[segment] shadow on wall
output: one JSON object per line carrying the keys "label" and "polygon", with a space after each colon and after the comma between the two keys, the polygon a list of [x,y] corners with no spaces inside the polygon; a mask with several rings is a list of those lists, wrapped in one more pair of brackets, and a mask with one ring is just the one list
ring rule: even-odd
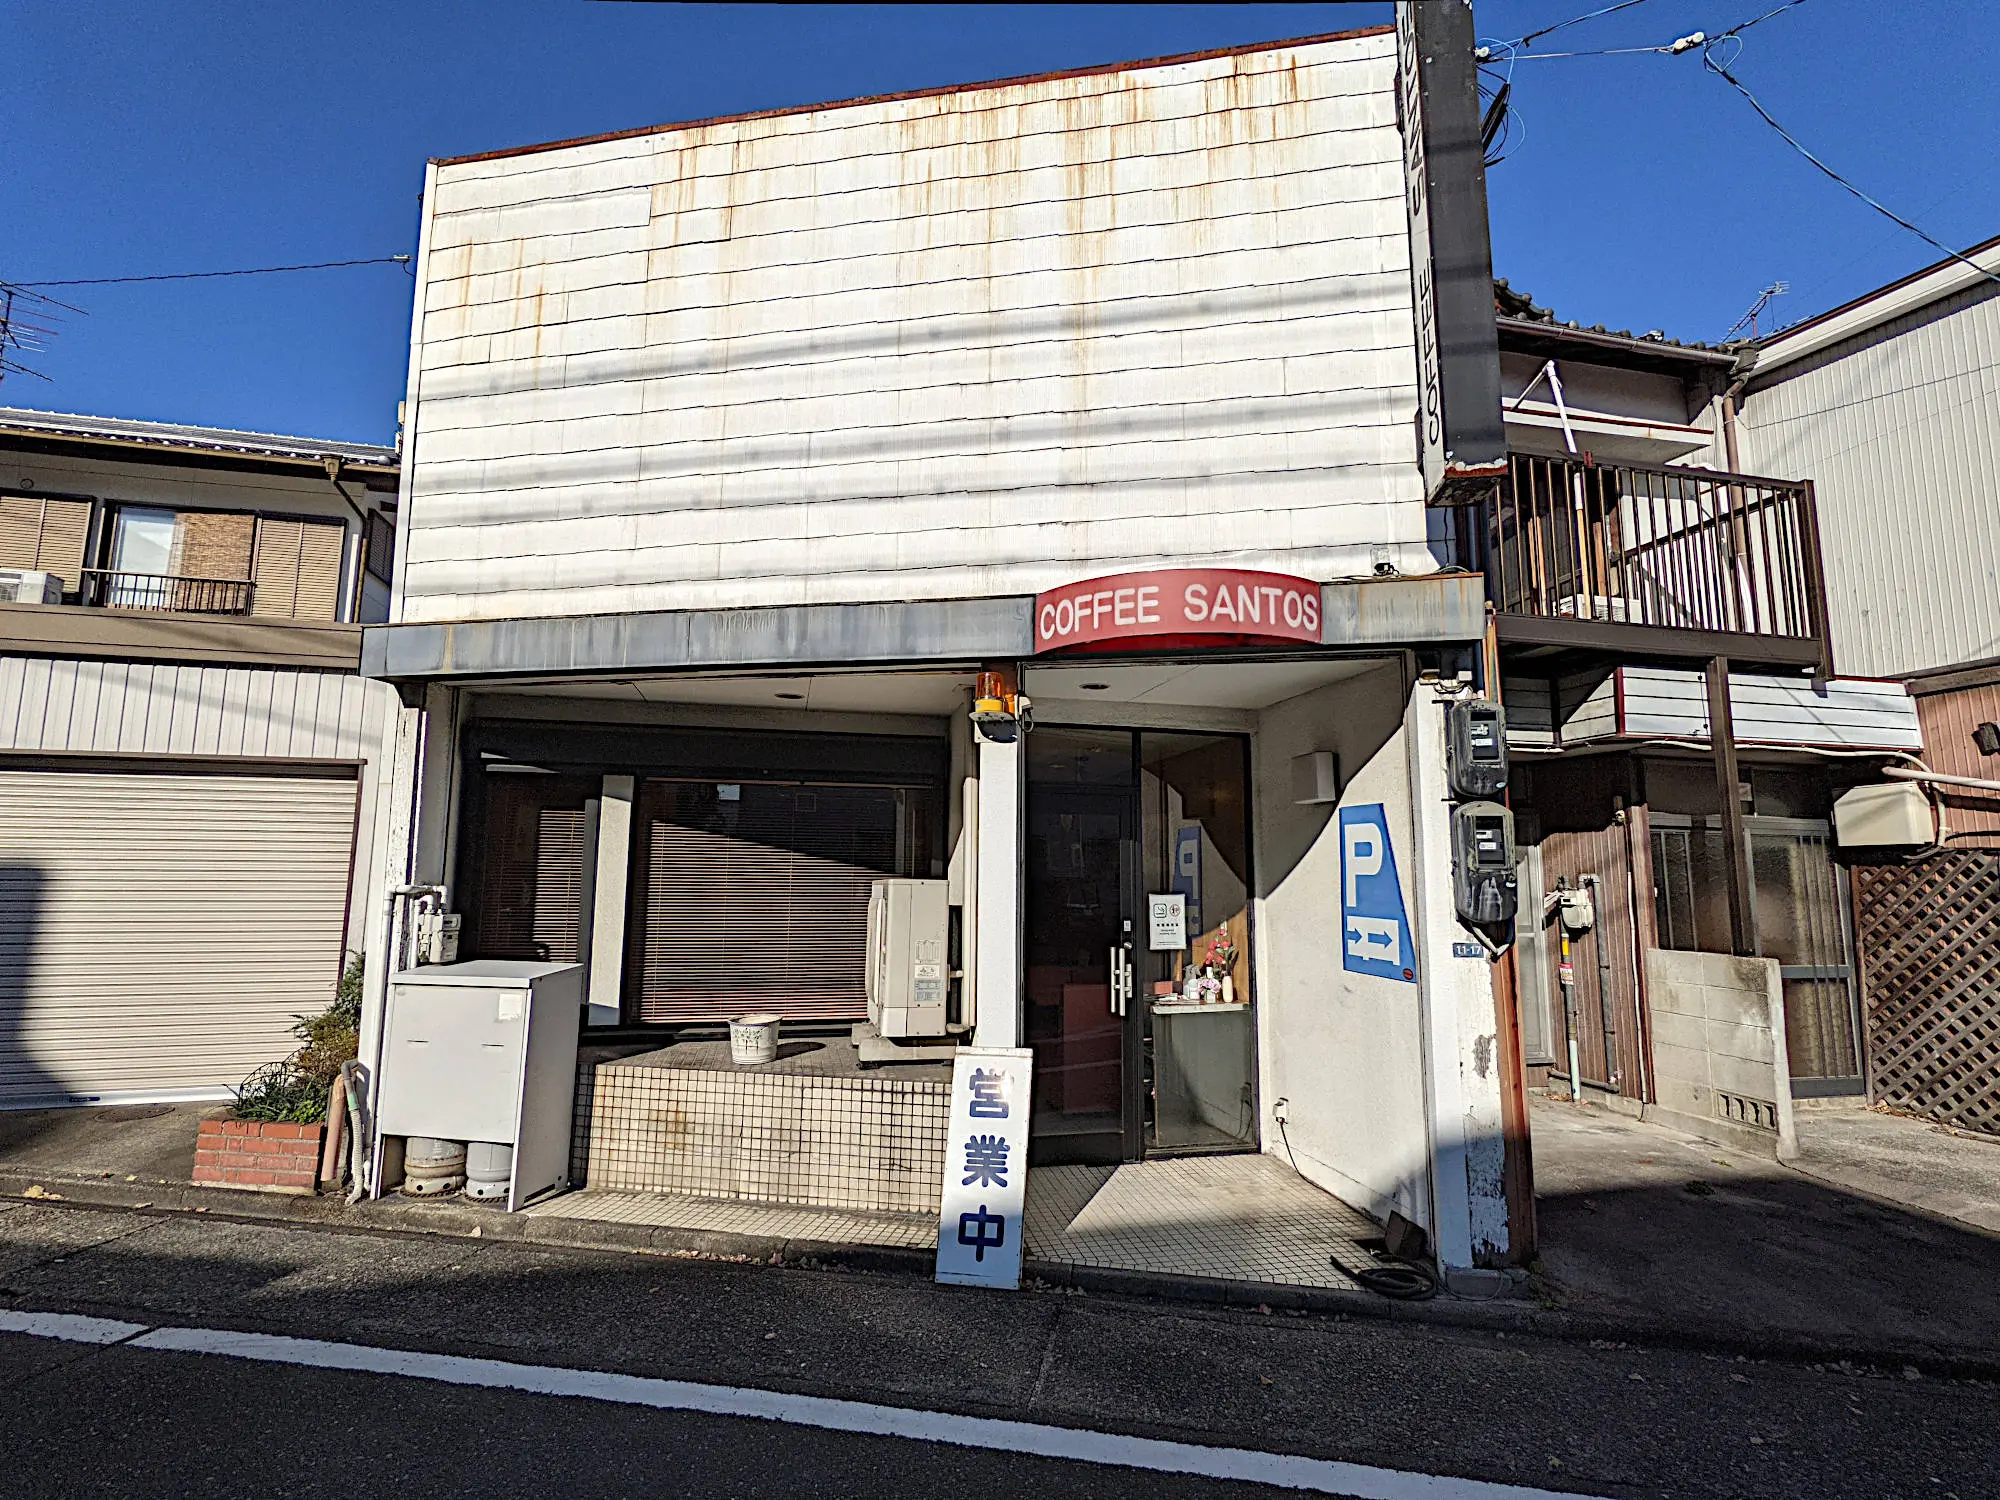
{"label": "shadow on wall", "polygon": [[42,926],[47,876],[38,865],[0,862],[0,1110],[42,1108],[67,1101],[67,1087],[38,1063],[30,1050],[27,1025]]}
{"label": "shadow on wall", "polygon": [[[1270,706],[1259,713],[1256,894],[1264,904],[1258,983],[1266,1044],[1260,1060],[1263,1149],[1293,1163],[1310,1180],[1379,1220],[1395,1209],[1429,1228],[1431,1219],[1421,991],[1417,983],[1384,976],[1383,964],[1349,964],[1344,929],[1340,808],[1381,806],[1410,942],[1415,942],[1417,864],[1411,844],[1409,769],[1403,732],[1410,692],[1399,663],[1385,662]],[[1338,756],[1340,803],[1296,803],[1292,791],[1293,758],[1322,750]],[[1281,1097],[1290,1116],[1282,1125],[1275,1115]]]}

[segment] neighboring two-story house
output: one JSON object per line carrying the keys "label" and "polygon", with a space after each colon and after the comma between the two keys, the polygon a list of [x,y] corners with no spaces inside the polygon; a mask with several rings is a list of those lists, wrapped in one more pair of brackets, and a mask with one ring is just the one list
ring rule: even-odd
{"label": "neighboring two-story house", "polygon": [[1922,726],[1922,769],[1904,769],[1932,794],[1939,847],[1927,856],[1856,871],[1856,897],[1870,1093],[1896,1108],[2000,1135],[2000,477],[2000,240],[1996,238],[1759,342],[1741,386],[1738,440],[1746,462],[1767,473],[1812,479],[1817,494],[1834,651],[1842,671],[1901,683],[1913,697]]}
{"label": "neighboring two-story house", "polygon": [[0,1107],[224,1098],[251,1070],[292,1050],[292,1021],[326,1006],[346,954],[363,941],[353,894],[368,863],[376,749],[393,693],[357,675],[362,621],[386,616],[399,460],[393,448],[14,409],[0,410]]}
{"label": "neighboring two-story house", "polygon": [[[1899,683],[1878,681],[1835,631],[1820,552],[1825,523],[1808,469],[1747,472],[1735,406],[1755,354],[1569,325],[1502,284],[1496,296],[1511,471],[1489,512],[1467,526],[1496,611],[1499,670],[1517,771],[1509,788],[1521,850],[1522,913],[1513,968],[1529,1083],[1658,1115],[1688,1129],[1777,1145],[1791,1098],[1862,1093],[1866,1067],[1848,855],[1837,847],[1831,818],[1835,799],[1921,748],[1915,704]],[[1705,952],[1764,957],[1779,962],[1783,1034],[1764,1037],[1770,1065],[1737,1073],[1689,1043],[1701,1029],[1649,975],[1650,956]],[[1550,903],[1564,889],[1588,904],[1592,925],[1569,933],[1569,985],[1563,985],[1563,924]],[[1711,666],[1727,658],[1727,732],[1717,746]]]}

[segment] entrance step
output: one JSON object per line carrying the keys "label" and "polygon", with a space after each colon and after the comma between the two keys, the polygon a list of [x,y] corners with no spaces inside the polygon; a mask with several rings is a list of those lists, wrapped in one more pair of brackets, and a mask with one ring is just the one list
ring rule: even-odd
{"label": "entrance step", "polygon": [[1360,1290],[1341,1266],[1363,1267],[1377,1263],[1360,1242],[1381,1237],[1382,1229],[1365,1215],[1312,1185],[1278,1160],[1261,1154],[1157,1159],[1117,1167],[1061,1166],[1036,1168],[1029,1176],[1025,1230],[1028,1259],[1079,1266],[1235,1281]]}
{"label": "entrance step", "polygon": [[582,1220],[836,1245],[864,1245],[929,1250],[936,1245],[937,1221],[935,1214],[869,1213],[678,1194],[588,1189],[550,1198],[521,1211],[537,1218]]}

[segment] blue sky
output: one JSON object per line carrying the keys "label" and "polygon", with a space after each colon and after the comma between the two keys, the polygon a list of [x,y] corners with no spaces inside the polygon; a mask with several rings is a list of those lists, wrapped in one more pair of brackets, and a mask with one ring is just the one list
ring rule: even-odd
{"label": "blue sky", "polygon": [[[1025,73],[1372,24],[1389,18],[1388,4],[1077,7],[705,7],[514,0],[321,6],[0,1],[11,85],[0,165],[0,277],[16,281],[217,269],[392,254],[413,249],[424,159],[688,118]],[[1776,315],[1802,318],[1938,258],[1800,162],[1695,55],[1523,59],[1511,74],[1523,136],[1490,177],[1497,272],[1569,318],[1696,339],[1718,338],[1769,281],[1790,282]],[[51,380],[7,377],[0,403],[386,442],[404,383],[410,280],[393,265],[289,276],[57,292],[83,309],[33,363]],[[1990,63],[1990,10],[1976,0],[1811,0],[1748,31],[1734,70],[1805,143],[1898,211],[1959,246],[2000,231],[2000,87]],[[1780,0],[1652,0],[1543,38],[1533,53],[1660,45],[1697,28],[1713,33],[1772,8]],[[1486,0],[1476,8],[1481,35],[1503,42],[1607,0]]]}

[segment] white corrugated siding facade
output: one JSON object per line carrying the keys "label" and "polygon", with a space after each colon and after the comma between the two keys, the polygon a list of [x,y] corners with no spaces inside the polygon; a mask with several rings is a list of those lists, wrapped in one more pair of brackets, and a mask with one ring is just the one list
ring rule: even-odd
{"label": "white corrugated siding facade", "polygon": [[396,608],[406,622],[1023,593],[1128,566],[1224,561],[1329,579],[1369,574],[1381,545],[1404,572],[1431,570],[1416,457],[1408,243],[1393,93],[1394,36],[1380,33],[1227,56],[686,127],[436,168],[427,201],[410,398],[412,473]]}
{"label": "white corrugated siding facade", "polygon": [[1836,667],[1844,674],[1885,677],[2000,656],[2000,287],[1983,282],[1775,372],[1775,382],[1746,395],[1739,424],[1741,462],[1749,472],[1814,480],[1818,501]]}
{"label": "white corrugated siding facade", "polygon": [[258,759],[362,759],[371,754],[380,729],[364,733],[368,701],[392,690],[352,674],[253,668],[0,656],[0,751],[236,757]]}

